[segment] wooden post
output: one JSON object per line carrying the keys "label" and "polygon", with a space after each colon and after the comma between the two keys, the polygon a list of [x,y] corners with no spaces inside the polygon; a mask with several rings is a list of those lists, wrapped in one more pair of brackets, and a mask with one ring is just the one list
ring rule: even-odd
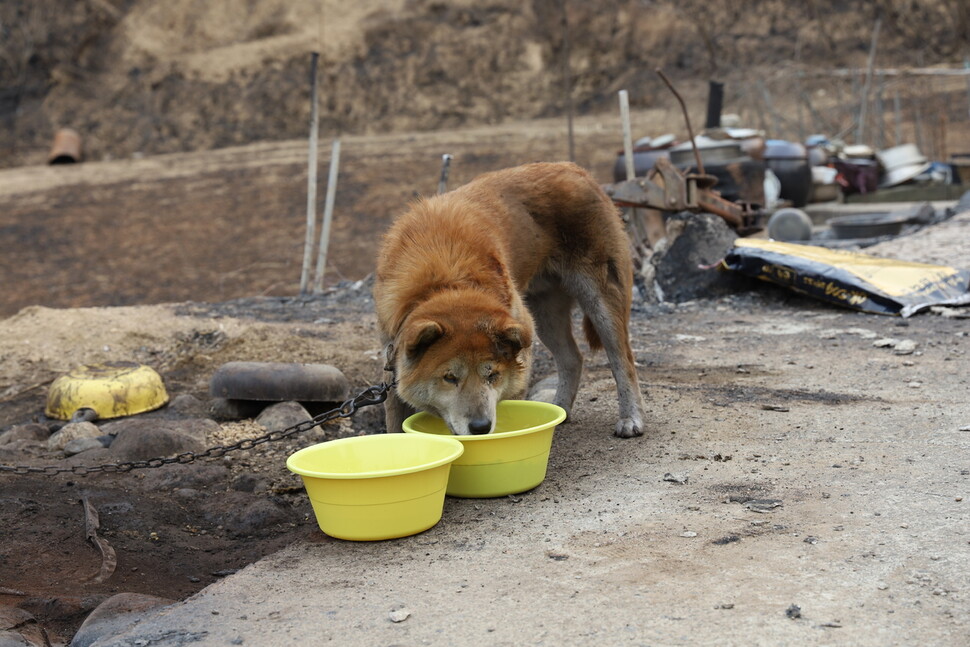
{"label": "wooden post", "polygon": [[875,56],[881,24],[881,18],[877,18],[874,25],[869,54],[865,79],[862,94],[859,117],[859,121],[857,125],[856,144],[862,143],[866,135],[866,127],[867,113]]}
{"label": "wooden post", "polygon": [[308,178],[307,201],[306,232],[303,263],[300,284],[300,295],[306,295],[307,291],[312,260],[315,235],[316,217],[317,169],[318,127],[318,95],[317,69],[319,53],[314,51],[311,55],[311,69],[310,73],[311,87],[311,111],[308,162]]}
{"label": "wooden post", "polygon": [[897,146],[902,143],[902,121],[900,96],[898,86],[894,91],[893,103],[894,107],[894,145]]}
{"label": "wooden post", "polygon": [[442,165],[439,178],[437,193],[442,194],[447,191],[448,178],[449,176],[450,162],[455,158],[450,154],[442,154]]}
{"label": "wooden post", "polygon": [[333,210],[337,183],[340,153],[340,139],[333,140],[324,214],[318,253],[314,283],[314,294],[320,294],[323,289],[323,279],[325,272]]}
{"label": "wooden post", "polygon": [[575,162],[574,128],[574,107],[573,103],[569,57],[570,53],[569,40],[568,18],[565,0],[560,1],[562,33],[562,66],[563,88],[567,113],[568,147],[569,161]]}
{"label": "wooden post", "polygon": [[757,83],[764,102],[767,113],[771,119],[772,129],[770,137],[780,138],[782,135],[780,129],[780,125],[777,113],[774,109],[771,94],[763,80],[759,79]]}
{"label": "wooden post", "polygon": [[884,78],[881,74],[877,74],[879,81],[877,85],[877,89],[875,101],[874,122],[876,131],[874,137],[876,150],[880,150],[886,147],[885,142],[884,100],[885,82]]}
{"label": "wooden post", "polygon": [[970,58],[966,58],[964,62],[964,68],[968,74],[965,77],[967,81],[968,99],[968,116],[970,116]]}
{"label": "wooden post", "polygon": [[632,134],[630,119],[628,92],[625,90],[619,90],[619,99],[621,115],[621,123],[623,135],[626,176],[627,181],[635,178],[635,171],[633,155]]}

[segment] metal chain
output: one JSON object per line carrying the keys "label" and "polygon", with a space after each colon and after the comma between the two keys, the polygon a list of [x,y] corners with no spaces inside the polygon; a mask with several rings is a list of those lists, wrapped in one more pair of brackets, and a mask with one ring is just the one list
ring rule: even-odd
{"label": "metal chain", "polygon": [[155,468],[174,463],[185,464],[204,458],[219,458],[232,451],[248,450],[265,443],[279,441],[309,430],[317,426],[335,419],[350,417],[363,407],[379,404],[385,401],[388,393],[395,384],[386,382],[365,389],[354,397],[343,402],[339,407],[317,415],[311,419],[289,427],[283,430],[271,431],[263,436],[245,439],[229,445],[211,447],[199,453],[187,452],[170,457],[124,462],[94,466],[47,466],[43,467],[29,466],[10,466],[0,465],[0,473],[11,473],[19,475],[72,473],[82,475],[93,473],[125,473],[135,469]]}

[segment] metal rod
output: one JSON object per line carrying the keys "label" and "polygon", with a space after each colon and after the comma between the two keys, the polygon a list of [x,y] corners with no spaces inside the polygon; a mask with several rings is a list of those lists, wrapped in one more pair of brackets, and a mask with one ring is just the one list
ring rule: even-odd
{"label": "metal rod", "polygon": [[632,135],[630,119],[628,92],[625,90],[619,90],[619,98],[623,136],[625,162],[626,176],[627,181],[635,179],[635,169],[633,157]]}
{"label": "metal rod", "polygon": [[685,102],[661,69],[656,67],[656,72],[674,95],[681,107],[692,146],[699,175],[706,175],[703,165],[696,143],[694,136]]}
{"label": "metal rod", "polygon": [[312,52],[310,77],[311,85],[311,111],[308,162],[308,179],[307,200],[306,233],[303,263],[300,282],[300,295],[306,295],[308,287],[315,235],[316,217],[317,167],[318,127],[318,92],[317,71],[319,52]]}
{"label": "metal rod", "polygon": [[314,283],[314,294],[320,294],[323,289],[323,280],[325,272],[336,189],[337,183],[340,153],[340,139],[333,139],[331,158],[323,219],[323,225],[320,238]]}

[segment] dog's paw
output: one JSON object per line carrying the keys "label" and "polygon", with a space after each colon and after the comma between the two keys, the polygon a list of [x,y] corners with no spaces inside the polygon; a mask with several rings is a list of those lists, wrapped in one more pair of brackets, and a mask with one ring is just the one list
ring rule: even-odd
{"label": "dog's paw", "polygon": [[623,418],[617,422],[614,435],[620,438],[631,438],[643,435],[642,423],[638,420],[631,418]]}

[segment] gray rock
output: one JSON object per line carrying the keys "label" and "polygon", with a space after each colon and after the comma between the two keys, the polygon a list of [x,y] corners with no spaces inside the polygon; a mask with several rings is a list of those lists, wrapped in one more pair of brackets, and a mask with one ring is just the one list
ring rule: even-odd
{"label": "gray rock", "polygon": [[253,474],[242,474],[234,479],[231,485],[232,489],[241,492],[263,492],[267,490],[268,486],[266,480],[259,477]]}
{"label": "gray rock", "polygon": [[136,593],[119,593],[106,600],[91,612],[70,642],[70,647],[88,647],[101,639],[116,636],[130,628],[143,619],[156,613],[159,608],[176,603],[174,600]]}
{"label": "gray rock", "polygon": [[166,457],[187,452],[198,452],[206,449],[206,437],[208,433],[218,431],[219,427],[215,421],[205,419],[170,420],[148,419],[133,419],[120,426],[113,426],[112,430],[117,432],[117,436],[108,451],[115,460],[126,461],[145,460],[158,457]]}
{"label": "gray rock", "polygon": [[103,449],[105,446],[100,437],[83,437],[73,439],[63,447],[63,451],[66,456],[72,456],[94,449]]}
{"label": "gray rock", "polygon": [[29,642],[23,635],[16,631],[0,631],[0,647],[40,647],[41,643]]}
{"label": "gray rock", "polygon": [[12,460],[18,460],[25,456],[39,456],[47,453],[45,444],[34,440],[17,440],[4,445],[0,445],[0,461],[8,462]]}
{"label": "gray rock", "polygon": [[305,422],[313,418],[300,403],[291,401],[274,404],[268,407],[261,412],[255,420],[268,431],[283,430],[295,425]]}
{"label": "gray rock", "polygon": [[46,644],[44,640],[44,632],[42,627],[31,613],[15,607],[0,605],[0,647],[42,647]]}
{"label": "gray rock", "polygon": [[229,532],[238,536],[249,535],[263,528],[293,520],[295,516],[290,510],[279,505],[270,500],[241,492],[232,492],[224,497],[220,497],[218,501],[210,500],[202,505],[203,514],[210,523],[221,525]]}
{"label": "gray rock", "polygon": [[33,441],[46,441],[50,435],[48,428],[44,425],[37,423],[27,423],[29,424],[15,425],[8,430],[0,434],[0,446],[16,441],[22,440]]}
{"label": "gray rock", "polygon": [[[350,418],[352,427],[356,432],[367,435],[386,432],[386,427],[384,409],[382,406],[369,406],[360,409]],[[327,439],[327,434],[319,424],[305,436],[307,442],[315,441],[319,442]]]}
{"label": "gray rock", "polygon": [[172,491],[173,496],[180,500],[188,502],[198,500],[204,496],[203,492],[193,488],[178,488]]}
{"label": "gray rock", "polygon": [[117,462],[117,460],[112,456],[107,448],[101,447],[86,450],[82,453],[66,457],[63,462],[69,466],[77,466],[94,467],[99,465]]}
{"label": "gray rock", "polygon": [[63,450],[68,443],[74,440],[82,438],[96,438],[103,433],[99,427],[92,422],[82,421],[84,422],[69,423],[50,436],[47,441],[47,446],[50,451],[56,451]]}
{"label": "gray rock", "polygon": [[190,394],[179,394],[172,399],[168,407],[169,409],[181,414],[194,417],[203,417],[208,416],[207,405],[199,399]]}
{"label": "gray rock", "polygon": [[226,483],[229,479],[229,469],[222,464],[202,463],[195,463],[191,464],[173,464],[158,469],[146,470],[144,474],[144,482],[146,486],[163,491],[180,489],[205,490],[210,489],[214,486],[224,490]]}
{"label": "gray rock", "polygon": [[17,607],[2,605],[0,608],[0,630],[8,630],[18,626],[35,620],[34,616],[30,613]]}
{"label": "gray rock", "polygon": [[213,398],[208,412],[217,420],[238,420],[252,418],[256,417],[267,405],[267,402],[240,400],[220,398]]}
{"label": "gray rock", "polygon": [[677,303],[698,298],[707,298],[733,292],[739,280],[733,274],[719,271],[715,268],[703,269],[724,258],[731,249],[738,236],[719,216],[706,213],[693,214],[684,212],[668,219],[668,243],[655,253],[652,262],[655,269],[655,283],[665,300]]}

